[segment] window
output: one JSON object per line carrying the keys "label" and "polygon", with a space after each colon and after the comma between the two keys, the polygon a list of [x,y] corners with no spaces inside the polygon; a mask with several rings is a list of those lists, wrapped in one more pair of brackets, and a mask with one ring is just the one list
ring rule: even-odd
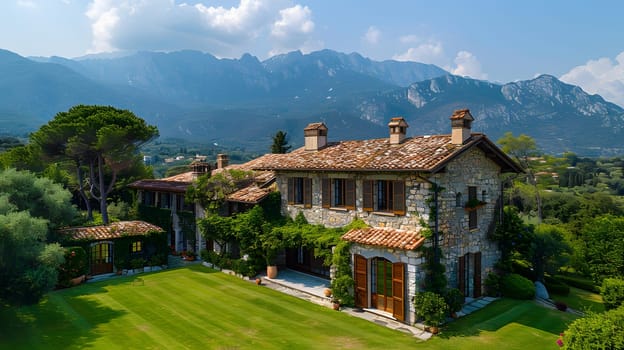
{"label": "window", "polygon": [[138,253],[142,252],[142,242],[140,241],[136,241],[132,243],[131,248],[131,253]]}
{"label": "window", "polygon": [[487,191],[483,190],[481,196],[482,198],[480,199],[484,202],[487,202]]}
{"label": "window", "polygon": [[363,180],[363,206],[365,211],[369,211],[390,212],[399,215],[405,215],[405,183],[402,181],[376,180]]}
{"label": "window", "polygon": [[171,204],[170,197],[171,195],[168,193],[159,193],[160,201],[160,208],[170,208],[170,202]]}
{"label": "window", "polygon": [[149,206],[154,206],[155,204],[155,193],[150,191],[144,191],[142,196],[143,202],[144,205]]}
{"label": "window", "polygon": [[312,180],[308,178],[303,178],[298,177],[294,178],[288,178],[288,204],[303,204],[305,208],[310,208],[312,205]]}
{"label": "window", "polygon": [[[477,214],[477,210],[473,210],[468,212],[469,216],[469,229],[476,229],[477,227],[477,223],[478,219]],[[472,201],[477,200],[477,190],[476,186],[469,186],[468,189],[468,201]]]}
{"label": "window", "polygon": [[333,207],[350,209],[351,210],[355,209],[355,180],[349,179],[334,179],[324,178],[322,181],[322,206],[325,208]]}
{"label": "window", "polygon": [[455,200],[456,201],[455,204],[456,207],[462,207],[463,205],[462,196],[461,192],[457,192],[459,193],[456,193]]}

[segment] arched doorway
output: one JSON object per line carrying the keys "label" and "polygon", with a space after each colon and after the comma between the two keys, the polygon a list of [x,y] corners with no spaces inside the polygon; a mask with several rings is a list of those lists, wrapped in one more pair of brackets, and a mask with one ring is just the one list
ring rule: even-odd
{"label": "arched doorway", "polygon": [[113,242],[96,242],[91,247],[90,262],[91,270],[91,274],[95,275],[113,272]]}

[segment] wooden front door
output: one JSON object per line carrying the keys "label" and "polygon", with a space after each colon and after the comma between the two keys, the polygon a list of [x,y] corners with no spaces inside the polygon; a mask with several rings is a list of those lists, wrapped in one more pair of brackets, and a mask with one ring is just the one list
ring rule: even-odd
{"label": "wooden front door", "polygon": [[458,258],[458,289],[467,297],[472,297],[477,298],[482,295],[481,290],[482,281],[481,280],[481,252],[475,253],[468,253],[465,255]]}
{"label": "wooden front door", "polygon": [[355,303],[356,307],[369,308],[368,299],[368,291],[367,268],[367,259],[359,255],[355,255],[354,265],[355,275]]}
{"label": "wooden front door", "polygon": [[96,275],[106,273],[113,273],[113,255],[112,257],[113,249],[113,244],[109,242],[104,242],[95,244],[91,248],[91,274]]}
{"label": "wooden front door", "polygon": [[372,281],[373,285],[372,298],[372,305],[373,307],[386,312],[393,313],[394,308],[393,291],[393,281],[392,277],[393,269],[393,265],[389,260],[382,258],[374,258],[372,261],[372,266],[371,273],[373,276]]}

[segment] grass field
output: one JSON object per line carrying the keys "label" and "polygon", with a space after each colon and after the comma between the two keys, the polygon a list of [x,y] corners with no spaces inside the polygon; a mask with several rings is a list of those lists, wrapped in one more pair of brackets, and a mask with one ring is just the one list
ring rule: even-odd
{"label": "grass field", "polygon": [[568,306],[574,309],[584,312],[588,311],[599,312],[603,312],[605,311],[603,302],[602,298],[599,294],[593,293],[580,289],[574,287],[570,287],[570,294],[566,296],[557,295],[555,294],[551,296],[551,299],[565,302]]}
{"label": "grass field", "polygon": [[102,349],[328,349],[499,349],[552,348],[558,335],[572,319],[572,315],[543,308],[530,301],[522,302],[502,299],[471,315],[449,324],[437,338],[424,342],[402,333],[290,296],[239,279],[195,264],[195,266],[136,276],[117,278],[50,293],[39,305],[17,308],[0,307],[0,349],[75,349],[79,348]]}

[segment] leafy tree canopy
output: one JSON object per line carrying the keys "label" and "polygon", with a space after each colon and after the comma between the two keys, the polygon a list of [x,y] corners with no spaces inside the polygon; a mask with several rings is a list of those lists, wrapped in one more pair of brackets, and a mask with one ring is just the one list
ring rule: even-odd
{"label": "leafy tree canopy", "polygon": [[[66,112],[60,112],[49,122],[31,135],[31,142],[43,152],[45,156],[53,160],[72,161],[76,170],[77,183],[80,187],[79,191],[85,202],[89,203],[86,192],[92,197],[99,201],[103,222],[108,224],[107,199],[115,185],[120,172],[131,167],[141,161],[138,156],[138,149],[141,145],[158,136],[157,128],[148,124],[128,110],[122,110],[107,106],[91,106],[79,105],[71,108]],[[87,180],[83,180],[83,172],[89,173]]]}

